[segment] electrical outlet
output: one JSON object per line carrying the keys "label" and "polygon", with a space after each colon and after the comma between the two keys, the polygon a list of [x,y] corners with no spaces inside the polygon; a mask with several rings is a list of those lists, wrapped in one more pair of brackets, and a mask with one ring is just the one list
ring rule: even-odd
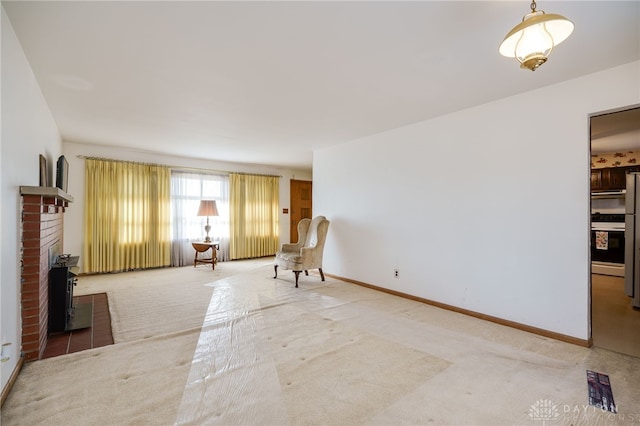
{"label": "electrical outlet", "polygon": [[399,271],[398,269],[394,269],[394,276],[395,278],[399,278]]}
{"label": "electrical outlet", "polygon": [[6,347],[11,345],[11,343],[5,343],[3,344],[2,345],[0,355],[0,361],[4,363],[10,360],[10,357],[4,355],[6,354],[4,352]]}

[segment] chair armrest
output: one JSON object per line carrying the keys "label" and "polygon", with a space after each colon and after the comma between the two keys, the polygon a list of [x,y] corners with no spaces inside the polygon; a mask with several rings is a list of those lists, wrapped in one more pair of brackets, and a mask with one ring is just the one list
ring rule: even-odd
{"label": "chair armrest", "polygon": [[300,244],[283,244],[281,250],[283,252],[297,252],[301,249]]}

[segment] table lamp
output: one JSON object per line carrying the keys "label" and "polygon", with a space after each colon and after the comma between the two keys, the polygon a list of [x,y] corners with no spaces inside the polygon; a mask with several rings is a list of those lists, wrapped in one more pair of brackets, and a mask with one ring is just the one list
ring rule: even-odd
{"label": "table lamp", "polygon": [[206,232],[206,237],[204,241],[208,243],[211,242],[211,237],[210,239],[209,234],[211,227],[209,224],[209,216],[217,216],[219,215],[216,204],[216,200],[201,200],[198,211],[197,216],[206,216],[206,225],[204,228]]}

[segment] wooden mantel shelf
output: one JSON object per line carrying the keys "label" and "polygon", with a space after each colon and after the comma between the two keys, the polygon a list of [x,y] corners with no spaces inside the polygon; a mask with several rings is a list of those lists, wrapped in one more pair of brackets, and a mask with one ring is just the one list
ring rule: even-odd
{"label": "wooden mantel shelf", "polygon": [[20,195],[37,195],[49,197],[52,197],[63,200],[70,203],[74,201],[73,197],[60,189],[61,188],[55,187],[33,186],[20,186]]}

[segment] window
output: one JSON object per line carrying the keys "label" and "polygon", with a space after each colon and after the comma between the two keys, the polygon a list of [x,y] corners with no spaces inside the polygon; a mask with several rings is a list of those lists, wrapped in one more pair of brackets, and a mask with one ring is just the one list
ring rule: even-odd
{"label": "window", "polygon": [[172,238],[171,251],[171,266],[183,266],[193,263],[194,250],[191,243],[195,241],[204,241],[205,234],[206,217],[196,216],[201,199],[215,200],[219,216],[208,218],[211,229],[209,235],[212,240],[220,243],[220,249],[218,253],[218,260],[228,260],[229,246],[229,175],[212,174],[174,170],[171,173],[171,234]]}

